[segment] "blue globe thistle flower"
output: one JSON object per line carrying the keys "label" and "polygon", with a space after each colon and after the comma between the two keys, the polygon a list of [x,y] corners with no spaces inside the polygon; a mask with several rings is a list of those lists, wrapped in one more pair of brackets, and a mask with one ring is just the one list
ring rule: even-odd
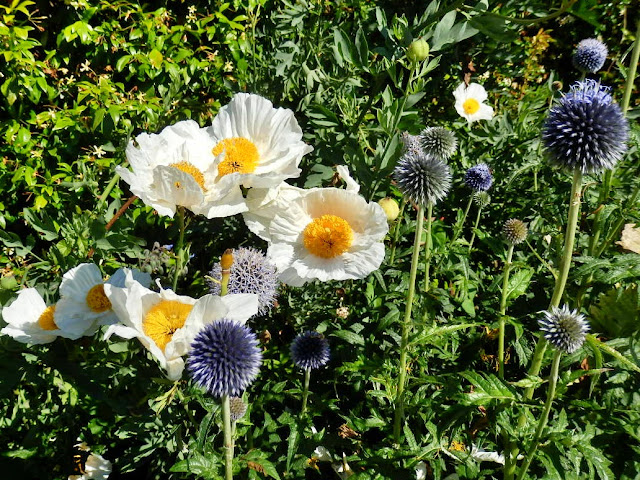
{"label": "blue globe thistle flower", "polygon": [[579,169],[584,173],[598,173],[613,167],[626,151],[629,130],[628,123],[618,105],[614,103],[608,87],[604,87],[594,80],[589,79],[574,84],[568,94],[564,95],[550,111],[543,127],[542,136],[543,142],[552,162],[571,170]]}
{"label": "blue globe thistle flower", "polygon": [[[257,294],[259,300],[258,315],[264,315],[274,306],[277,296],[277,292],[279,284],[275,266],[270,263],[262,252],[252,248],[241,247],[233,251],[233,262],[231,266],[227,294],[249,293]],[[213,280],[207,280],[211,291],[214,295],[219,295],[221,291],[222,267],[217,262],[209,274]]]}
{"label": "blue globe thistle flower", "polygon": [[290,348],[293,361],[299,367],[305,369],[317,369],[324,365],[329,361],[330,355],[330,351],[328,342],[324,336],[320,333],[315,331],[305,331],[297,336],[293,341]]}
{"label": "blue globe thistle flower", "polygon": [[434,156],[444,161],[450,158],[455,152],[457,148],[457,141],[454,133],[443,127],[428,127],[421,132],[420,137],[420,141],[423,152]]}
{"label": "blue globe thistle flower", "polygon": [[262,354],[258,346],[258,340],[255,334],[246,326],[227,319],[221,319],[205,326],[194,338],[188,358],[187,365],[191,376],[197,384],[204,388],[212,395],[216,397],[221,397],[225,395],[236,396],[240,395],[256,378],[262,361]]}
{"label": "blue globe thistle flower", "polygon": [[578,44],[573,56],[573,63],[575,67],[581,71],[586,72],[594,73],[601,69],[605,62],[608,52],[606,45],[597,39],[590,38],[583,40]]}
{"label": "blue globe thistle flower", "polygon": [[480,163],[468,169],[465,175],[464,180],[465,184],[474,191],[487,191],[492,186],[493,180],[492,174],[488,166],[484,163]]}
{"label": "blue globe thistle flower", "polygon": [[572,353],[581,347],[589,330],[589,326],[584,316],[578,313],[577,310],[570,310],[566,304],[560,309],[556,307],[552,307],[550,312],[548,311],[543,312],[543,317],[537,320],[545,338],[556,348],[566,353]]}
{"label": "blue globe thistle flower", "polygon": [[408,153],[401,157],[393,172],[393,177],[396,181],[399,189],[404,195],[416,204],[425,206],[429,200],[434,203],[443,198],[449,191],[451,184],[451,176],[449,168],[443,161],[432,155],[422,154],[415,155]]}

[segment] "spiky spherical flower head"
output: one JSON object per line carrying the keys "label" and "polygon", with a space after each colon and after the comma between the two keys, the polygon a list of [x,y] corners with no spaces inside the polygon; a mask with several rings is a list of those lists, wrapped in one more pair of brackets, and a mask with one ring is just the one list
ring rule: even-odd
{"label": "spiky spherical flower head", "polygon": [[601,69],[605,62],[608,54],[607,45],[596,39],[591,38],[582,40],[577,46],[575,53],[574,51],[573,62],[574,66],[581,71],[586,72],[594,73]]}
{"label": "spiky spherical flower head", "polygon": [[449,168],[443,161],[436,157],[431,155],[421,154],[415,155],[408,153],[401,157],[393,172],[393,176],[397,183],[398,189],[408,198],[415,203],[422,206],[426,206],[429,201],[435,203],[447,194],[451,185],[451,176]]}
{"label": "spiky spherical flower head", "polygon": [[413,135],[405,131],[400,135],[400,139],[402,144],[402,148],[401,152],[403,155],[408,153],[416,155],[422,153],[421,143],[419,135]]}
{"label": "spiky spherical flower head", "polygon": [[247,406],[241,397],[229,397],[230,411],[230,416],[232,421],[236,421],[244,416],[247,410]]}
{"label": "spiky spherical flower head", "polygon": [[476,205],[480,208],[483,208],[490,204],[491,198],[491,197],[487,192],[483,191],[476,191],[473,195],[473,200]]}
{"label": "spiky spherical flower head", "polygon": [[520,220],[516,219],[510,219],[505,222],[502,229],[502,233],[508,243],[515,245],[522,243],[526,238],[528,231],[526,224]]}
{"label": "spiky spherical flower head", "polygon": [[420,133],[421,146],[425,154],[430,154],[444,161],[448,160],[455,152],[457,148],[457,141],[453,132],[443,127],[428,127]]}
{"label": "spiky spherical flower head", "polygon": [[574,83],[569,93],[562,97],[550,111],[544,125],[542,134],[543,142],[552,162],[572,171],[578,169],[585,173],[599,173],[614,166],[627,149],[628,131],[628,123],[618,105],[614,103],[608,87],[604,87],[594,80],[589,80]]}
{"label": "spiky spherical flower head", "polygon": [[187,364],[191,376],[196,383],[207,390],[210,394],[216,397],[240,395],[256,378],[262,361],[262,356],[256,335],[246,326],[234,321],[223,319],[206,325],[196,336],[192,342]]}
{"label": "spiky spherical flower head", "polygon": [[[262,252],[252,248],[241,247],[233,251],[233,262],[230,268],[230,274],[227,292],[229,294],[248,293],[257,294],[259,299],[258,315],[264,315],[272,308],[277,297],[278,281],[276,267],[270,263]],[[212,280],[208,280],[211,293],[218,296],[221,292],[222,266],[218,262],[213,268],[209,274]]]}
{"label": "spiky spherical flower head", "polygon": [[550,342],[554,347],[566,353],[572,353],[581,347],[589,330],[589,326],[587,321],[583,315],[579,314],[577,310],[570,310],[566,304],[561,309],[553,306],[550,311],[543,312],[543,317],[538,320],[539,325],[546,340]]}
{"label": "spiky spherical flower head", "polygon": [[320,333],[315,331],[305,331],[297,336],[293,341],[290,348],[293,361],[299,367],[305,369],[317,369],[324,365],[329,361],[330,355],[330,351],[328,342],[324,336]]}
{"label": "spiky spherical flower head", "polygon": [[480,163],[470,168],[469,168],[465,174],[464,181],[468,187],[475,191],[487,191],[492,186],[493,178],[490,168],[484,163]]}

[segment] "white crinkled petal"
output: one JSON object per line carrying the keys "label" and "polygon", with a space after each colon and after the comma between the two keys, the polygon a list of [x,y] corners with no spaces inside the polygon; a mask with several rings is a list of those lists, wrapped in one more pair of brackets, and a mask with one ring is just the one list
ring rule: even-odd
{"label": "white crinkled petal", "polygon": [[346,190],[355,192],[355,193],[359,192],[360,186],[350,175],[348,167],[344,165],[337,165],[336,168],[337,172],[341,178],[346,184]]}
{"label": "white crinkled petal", "polygon": [[488,97],[486,90],[480,84],[474,83],[470,83],[465,92],[466,98],[473,98],[480,103],[484,102]]}
{"label": "white crinkled petal", "polygon": [[83,336],[90,336],[94,334],[97,329],[99,318],[103,317],[104,313],[97,314],[89,309],[85,301],[79,302],[72,297],[63,297],[57,302],[54,317],[54,321],[61,331],[60,335],[72,339],[77,339]]}
{"label": "white crinkled petal", "polygon": [[73,268],[65,273],[59,288],[61,298],[66,296],[74,298],[78,302],[84,302],[87,294],[91,288],[99,284],[103,283],[102,275],[97,265],[90,263],[83,263]]}

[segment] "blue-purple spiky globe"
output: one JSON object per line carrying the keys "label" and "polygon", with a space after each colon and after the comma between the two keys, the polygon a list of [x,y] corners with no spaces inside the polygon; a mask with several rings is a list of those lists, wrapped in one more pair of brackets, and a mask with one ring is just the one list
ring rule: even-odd
{"label": "blue-purple spiky globe", "polygon": [[542,135],[544,147],[549,154],[551,162],[572,171],[579,170],[583,173],[599,173],[614,166],[626,151],[629,130],[628,123],[618,105],[614,103],[608,89],[592,79],[574,83],[570,92],[562,97],[550,111],[543,127]]}
{"label": "blue-purple spiky globe", "polygon": [[[269,262],[263,253],[253,248],[241,247],[233,250],[233,262],[231,266],[227,294],[251,293],[258,295],[258,315],[264,315],[275,305],[279,283],[275,266]],[[218,296],[221,291],[222,270],[220,264],[216,263],[210,273],[212,280],[208,281],[211,293]]]}
{"label": "blue-purple spiky globe", "polygon": [[262,354],[258,346],[258,340],[255,334],[246,326],[227,319],[222,319],[206,325],[196,336],[192,343],[187,363],[189,372],[194,381],[215,397],[230,396],[238,396],[256,379],[262,360]]}
{"label": "blue-purple spiky globe", "polygon": [[594,73],[601,69],[605,62],[608,54],[608,50],[605,44],[596,39],[590,38],[583,40],[578,44],[573,56],[573,63],[575,67],[581,71],[586,72]]}
{"label": "blue-purple spiky globe", "polygon": [[577,310],[571,310],[565,304],[562,308],[552,307],[550,311],[543,312],[543,317],[538,320],[539,325],[546,340],[550,342],[554,347],[566,353],[572,353],[581,347],[589,330],[589,326],[584,316],[578,313]]}
{"label": "blue-purple spiky globe", "polygon": [[328,342],[324,336],[320,333],[315,331],[305,331],[297,336],[293,341],[291,345],[291,355],[294,362],[298,367],[305,369],[316,369],[325,365],[330,360],[330,350]]}
{"label": "blue-purple spiky globe", "polygon": [[464,181],[468,187],[475,191],[485,191],[489,190],[493,182],[493,177],[490,168],[484,163],[480,163],[470,168],[469,168],[465,174]]}
{"label": "blue-purple spiky globe", "polygon": [[393,172],[393,177],[396,181],[398,187],[403,194],[413,202],[422,206],[426,206],[428,202],[435,203],[447,194],[451,185],[451,176],[449,168],[444,162],[435,156],[424,154],[416,154],[407,153],[400,158]]}

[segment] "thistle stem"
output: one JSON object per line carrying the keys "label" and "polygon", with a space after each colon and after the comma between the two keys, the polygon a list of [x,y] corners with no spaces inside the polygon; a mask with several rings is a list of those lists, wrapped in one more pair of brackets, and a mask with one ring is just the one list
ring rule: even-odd
{"label": "thistle stem", "polygon": [[400,228],[403,218],[404,211],[407,201],[403,199],[400,209],[398,217],[397,217],[392,240],[390,256],[389,261],[389,265],[393,265],[395,257],[398,239],[399,237]]}
{"label": "thistle stem", "polygon": [[[570,203],[562,258],[551,301],[548,308],[558,307],[563,295],[571,263],[581,199],[582,173],[577,168],[574,172],[570,199]],[[540,371],[548,342],[541,335],[537,342],[528,372],[528,376],[537,376]],[[504,479],[509,480],[513,479],[518,451],[516,444],[511,442],[507,453],[508,457],[504,472]],[[532,399],[535,387],[531,386],[525,389],[523,399],[527,401]],[[522,429],[526,423],[526,417],[523,412],[518,418],[517,428]]]}
{"label": "thistle stem", "polygon": [[400,351],[400,360],[394,419],[394,428],[393,433],[395,441],[399,443],[402,421],[404,414],[404,399],[403,397],[407,371],[407,347],[409,334],[411,327],[411,314],[415,291],[416,278],[418,263],[420,255],[420,243],[423,227],[424,213],[424,206],[420,205],[418,208],[410,274],[409,285],[402,328]]}
{"label": "thistle stem", "polygon": [[222,408],[223,426],[224,442],[225,464],[225,480],[232,480],[233,476],[233,467],[234,445],[231,425],[230,406],[229,396],[225,394],[222,398]]}
{"label": "thistle stem", "polygon": [[302,399],[301,415],[304,415],[306,412],[307,402],[309,390],[311,368],[304,368],[304,383]]}
{"label": "thistle stem", "polygon": [[507,254],[504,270],[504,274],[503,281],[500,304],[499,334],[498,349],[498,357],[499,377],[504,379],[504,344],[506,315],[506,308],[508,284],[512,259],[514,244],[510,244]]}
{"label": "thistle stem", "polygon": [[555,394],[557,383],[559,370],[559,366],[562,352],[560,350],[556,350],[553,358],[550,376],[549,377],[549,385],[546,402],[533,438],[526,458],[522,466],[519,474],[516,480],[522,480],[525,476],[537,449],[543,431],[547,423],[552,404]]}
{"label": "thistle stem", "polygon": [[469,244],[468,251],[470,254],[475,239],[476,233],[476,231],[478,227],[481,215],[482,207],[480,206],[479,205],[474,225],[471,239]]}
{"label": "thistle stem", "polygon": [[450,244],[453,245],[455,241],[459,236],[463,228],[465,222],[473,200],[473,196],[470,196],[464,212],[462,220],[459,225],[456,225],[456,228]]}
{"label": "thistle stem", "polygon": [[431,234],[432,226],[432,218],[433,202],[429,201],[427,205],[426,222],[425,256],[425,269],[424,288],[424,292],[428,292],[430,285],[430,262],[432,250],[432,238]]}
{"label": "thistle stem", "polygon": [[184,266],[183,264],[183,260],[184,238],[185,230],[184,207],[178,205],[177,210],[177,214],[179,229],[179,236],[178,241],[176,247],[176,266],[173,281],[172,287],[173,291],[176,291],[178,280]]}

